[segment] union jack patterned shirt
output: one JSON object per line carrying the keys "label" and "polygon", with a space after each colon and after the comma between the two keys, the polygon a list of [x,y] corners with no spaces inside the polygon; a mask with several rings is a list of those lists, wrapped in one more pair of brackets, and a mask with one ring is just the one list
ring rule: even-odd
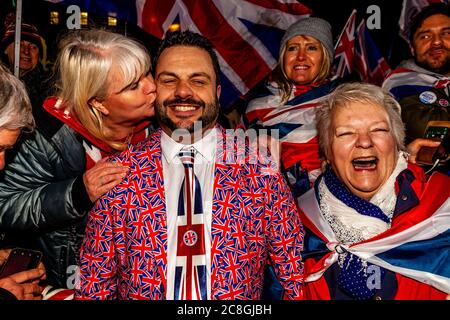
{"label": "union jack patterned shirt", "polygon": [[[230,144],[229,139],[239,140],[225,135],[225,131],[218,126],[218,140],[214,181],[213,210],[211,229],[211,300],[232,299],[261,299],[265,261],[270,257],[277,275],[285,290],[285,299],[301,299],[303,295],[303,266],[300,253],[303,247],[303,229],[294,200],[275,163],[249,152],[248,142]],[[167,256],[167,224],[160,142],[162,132],[158,129],[145,141],[128,149],[112,159],[131,167],[124,181],[102,197],[90,213],[81,252],[80,280],[76,294],[76,299],[143,299],[152,300],[165,299]]]}

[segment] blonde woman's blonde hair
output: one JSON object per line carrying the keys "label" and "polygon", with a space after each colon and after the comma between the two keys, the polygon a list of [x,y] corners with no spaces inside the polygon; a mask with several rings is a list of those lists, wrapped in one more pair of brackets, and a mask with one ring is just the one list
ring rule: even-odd
{"label": "blonde woman's blonde hair", "polygon": [[58,96],[64,100],[67,108],[93,136],[105,142],[114,149],[123,150],[127,145],[122,141],[118,141],[106,133],[104,122],[104,115],[98,110],[91,106],[90,101],[94,98],[101,101],[107,98],[112,80],[111,70],[113,65],[119,69],[123,76],[123,87],[138,81],[141,77],[149,72],[151,64],[150,57],[145,47],[137,41],[119,34],[96,29],[90,30],[78,30],[70,33],[59,42],[59,53],[56,64],[59,76],[57,84]]}
{"label": "blonde woman's blonde hair", "polygon": [[[292,82],[287,76],[284,69],[284,57],[288,42],[287,40],[285,44],[281,50],[279,59],[273,75],[273,79],[277,85],[280,91],[281,95],[281,105],[283,105],[288,101],[294,86]],[[332,66],[332,60],[329,53],[321,42],[319,40],[319,47],[322,53],[323,57],[321,67],[317,75],[311,83],[315,83],[320,84],[326,80],[331,76]]]}

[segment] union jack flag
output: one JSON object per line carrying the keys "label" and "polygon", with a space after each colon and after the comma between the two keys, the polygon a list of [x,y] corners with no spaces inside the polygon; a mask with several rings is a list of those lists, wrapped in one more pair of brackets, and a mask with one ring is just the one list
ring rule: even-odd
{"label": "union jack flag", "polygon": [[310,15],[312,10],[295,0],[168,0],[164,1],[150,0],[123,1],[117,0],[62,0],[63,4],[76,4],[85,9],[103,15],[109,15],[113,13],[118,18],[136,24],[152,35],[160,39],[173,23],[179,23],[182,30],[191,30],[202,34],[211,41],[216,50],[221,68],[221,79],[222,93],[220,102],[223,107],[229,106],[240,96],[245,94],[274,69],[278,59],[279,44],[285,30],[293,23],[299,19]]}
{"label": "union jack flag", "polygon": [[367,27],[364,19],[363,19],[357,29],[357,40],[355,46],[355,70],[363,81],[381,86],[384,80],[391,71],[391,69],[387,62],[381,54],[376,44],[373,40]]}
{"label": "union jack flag", "polygon": [[336,50],[334,64],[334,78],[344,78],[353,73],[357,74],[362,81],[378,85],[381,85],[383,81],[391,71],[389,65],[382,55],[376,44],[373,40],[367,27],[364,19],[360,22],[359,26],[355,29],[357,11],[353,10],[335,46]]}
{"label": "union jack flag", "polygon": [[334,68],[334,72],[335,76],[340,78],[344,78],[352,73],[353,69],[354,53],[355,41],[355,37],[356,15],[357,11],[353,10],[343,29],[343,30],[335,46]]}
{"label": "union jack flag", "polygon": [[398,101],[405,97],[432,89],[433,87],[438,88],[440,83],[446,83],[450,82],[450,77],[443,76],[423,69],[418,70],[416,65],[412,61],[407,61],[396,69],[388,76],[383,84],[383,88],[391,92]]}

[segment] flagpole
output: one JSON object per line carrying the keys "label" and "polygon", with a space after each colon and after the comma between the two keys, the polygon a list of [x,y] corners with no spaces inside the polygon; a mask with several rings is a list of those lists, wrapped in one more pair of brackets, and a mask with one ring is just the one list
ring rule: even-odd
{"label": "flagpole", "polygon": [[353,14],[356,14],[357,10],[355,9],[353,9],[349,17],[340,34],[335,44],[335,45],[334,49],[336,50],[338,45],[340,42],[342,36],[351,20],[351,16],[352,18]]}
{"label": "flagpole", "polygon": [[15,47],[14,54],[14,75],[19,78],[20,51],[21,33],[21,28],[22,22],[21,24],[22,16],[22,0],[17,0],[16,7],[15,36],[14,49]]}

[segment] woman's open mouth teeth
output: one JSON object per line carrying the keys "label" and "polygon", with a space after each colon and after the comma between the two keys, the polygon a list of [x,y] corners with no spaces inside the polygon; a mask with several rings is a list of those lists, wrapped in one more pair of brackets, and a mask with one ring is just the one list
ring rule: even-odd
{"label": "woman's open mouth teeth", "polygon": [[363,169],[372,169],[376,168],[376,167],[378,160],[376,157],[369,157],[365,158],[357,158],[352,160],[353,167],[356,169],[362,170]]}

